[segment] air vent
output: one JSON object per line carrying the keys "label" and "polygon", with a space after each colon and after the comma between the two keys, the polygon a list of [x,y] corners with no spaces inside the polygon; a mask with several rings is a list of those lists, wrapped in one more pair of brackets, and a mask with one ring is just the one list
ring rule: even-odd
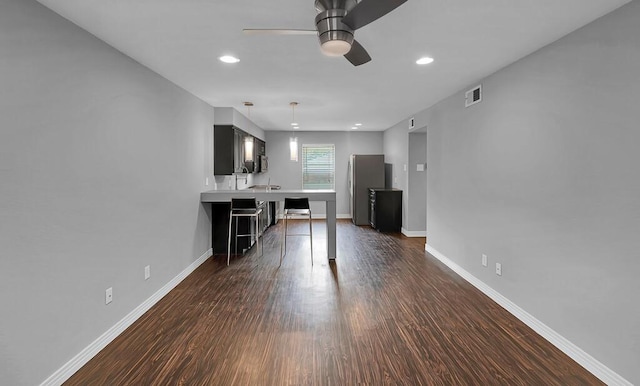
{"label": "air vent", "polygon": [[479,85],[465,92],[465,107],[468,107],[477,103],[481,102],[482,98],[482,93],[481,91],[482,85]]}

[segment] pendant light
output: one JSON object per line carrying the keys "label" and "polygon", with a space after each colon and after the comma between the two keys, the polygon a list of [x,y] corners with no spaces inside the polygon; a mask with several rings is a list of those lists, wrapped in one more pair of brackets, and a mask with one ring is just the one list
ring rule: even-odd
{"label": "pendant light", "polygon": [[245,154],[245,162],[252,162],[254,159],[253,151],[254,149],[254,141],[253,137],[249,136],[246,136],[244,140]]}
{"label": "pendant light", "polygon": [[251,102],[247,101],[242,103],[245,105],[243,106],[247,107],[247,118],[251,119],[251,110],[249,109],[255,105]]}
{"label": "pendant light", "polygon": [[[298,160],[298,144],[297,137],[292,136],[290,139],[289,143],[290,147],[290,160],[293,161],[297,162]],[[290,105],[292,109],[292,119],[291,126],[294,128],[298,128],[298,124],[295,120],[295,108],[298,104],[298,102],[291,102]]]}
{"label": "pendant light", "polygon": [[290,137],[290,143],[289,141],[290,149],[290,160],[293,161],[297,162],[298,160],[298,146],[297,137]]}
{"label": "pendant light", "polygon": [[[249,136],[246,136],[244,140],[244,149],[245,157],[244,161],[247,162],[252,162],[254,159],[253,151],[254,149],[254,144],[253,137]],[[251,108],[254,104],[251,102],[243,102],[244,106],[248,107],[247,108],[247,114],[249,119],[251,118],[250,111]]]}

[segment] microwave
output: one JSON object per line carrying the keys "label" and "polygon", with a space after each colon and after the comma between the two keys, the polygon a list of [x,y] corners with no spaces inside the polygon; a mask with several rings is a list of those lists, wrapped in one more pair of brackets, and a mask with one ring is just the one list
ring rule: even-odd
{"label": "microwave", "polygon": [[268,157],[265,155],[260,155],[259,158],[258,163],[259,161],[259,172],[267,172],[268,170]]}

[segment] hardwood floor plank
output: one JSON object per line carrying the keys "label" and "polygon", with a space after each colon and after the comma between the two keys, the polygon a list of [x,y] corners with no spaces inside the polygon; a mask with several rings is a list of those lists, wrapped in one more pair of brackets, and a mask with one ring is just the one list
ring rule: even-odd
{"label": "hardwood floor plank", "polygon": [[[232,258],[230,267],[226,267],[226,256],[214,257],[202,265],[67,381],[68,385],[601,385],[600,381],[483,294],[424,251],[425,238],[407,238],[399,234],[379,233],[367,227],[357,227],[346,221],[338,221],[338,259],[334,264],[327,261],[324,222],[316,221],[314,225],[314,266],[310,264],[309,237],[292,237],[287,240],[287,255],[278,269],[282,222],[266,231],[263,257],[251,249],[246,255]],[[291,221],[291,233],[305,233],[307,222]]]}

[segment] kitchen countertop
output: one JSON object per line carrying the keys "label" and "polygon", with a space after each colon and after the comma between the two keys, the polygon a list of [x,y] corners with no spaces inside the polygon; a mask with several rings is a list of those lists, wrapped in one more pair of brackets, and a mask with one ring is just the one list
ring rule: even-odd
{"label": "kitchen countertop", "polygon": [[206,191],[201,193],[201,202],[222,202],[231,201],[231,198],[249,198],[254,197],[259,200],[272,201],[282,201],[287,197],[307,197],[312,201],[336,201],[336,194],[335,190],[313,190],[291,189],[268,190],[264,188],[259,188],[255,189],[229,190],[214,190]]}
{"label": "kitchen countertop", "polygon": [[206,191],[201,193],[201,203],[230,202],[232,198],[255,198],[262,201],[284,201],[285,198],[292,197],[307,197],[311,201],[324,201],[326,206],[327,256],[329,260],[336,260],[336,194],[335,190],[313,190],[291,189],[268,190],[265,188],[257,189],[227,190],[214,190]]}

